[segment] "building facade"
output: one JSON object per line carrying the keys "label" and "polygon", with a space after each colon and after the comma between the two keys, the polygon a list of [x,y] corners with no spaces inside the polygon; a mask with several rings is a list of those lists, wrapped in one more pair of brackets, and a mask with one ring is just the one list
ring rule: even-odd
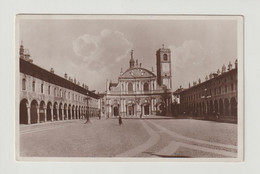
{"label": "building facade", "polygon": [[180,115],[186,115],[194,117],[198,117],[202,116],[207,119],[214,118],[219,118],[228,119],[236,121],[237,119],[237,86],[238,82],[237,71],[237,61],[235,62],[235,66],[233,69],[231,63],[229,63],[227,71],[225,65],[222,66],[222,71],[218,70],[216,73],[212,73],[206,77],[204,82],[199,81],[197,82],[193,82],[193,86],[189,86],[188,90],[181,88],[175,91],[174,94],[177,100],[174,104],[176,112]]}
{"label": "building facade", "polygon": [[33,124],[50,121],[66,120],[71,119],[79,119],[88,114],[91,116],[98,116],[100,109],[100,104],[98,95],[88,90],[86,85],[80,86],[76,80],[68,79],[67,74],[65,74],[64,78],[54,74],[54,70],[48,71],[32,63],[34,62],[30,58],[30,54],[23,47],[21,44],[20,51],[20,75],[19,79],[20,87],[20,107],[19,120],[20,124]]}
{"label": "building facade", "polygon": [[138,117],[150,115],[170,115],[171,111],[171,69],[171,53],[170,49],[164,47],[157,50],[156,54],[157,72],[157,77],[154,73],[153,68],[151,71],[141,67],[141,64],[138,64],[138,60],[135,61],[133,57],[133,50],[131,53],[131,57],[129,63],[129,67],[124,73],[121,68],[120,76],[118,78],[118,83],[114,83],[107,81],[105,98],[104,102],[105,106],[105,113],[108,117],[111,116],[138,116]]}

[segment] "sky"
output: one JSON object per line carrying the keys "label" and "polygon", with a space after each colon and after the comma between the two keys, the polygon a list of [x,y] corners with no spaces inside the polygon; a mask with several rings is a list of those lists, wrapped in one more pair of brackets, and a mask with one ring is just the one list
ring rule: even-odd
{"label": "sky", "polygon": [[237,56],[237,22],[234,20],[137,20],[117,20],[109,19],[105,20],[75,19],[21,19],[18,28],[19,34],[19,42],[23,41],[24,47],[29,50],[33,63],[47,70],[53,68],[56,74],[64,77],[65,72],[70,77],[74,78],[82,84],[88,85],[90,90],[95,90],[98,92],[104,92],[106,87],[106,80],[117,82],[122,67],[123,71],[129,68],[130,52],[133,48],[134,59],[138,59],[138,63],[142,63],[142,67],[151,70],[152,66],[156,73],[156,50],[162,48],[162,44],[171,49],[172,86],[174,91],[181,86],[187,88],[189,83],[192,83],[200,78],[204,82],[205,76],[216,71],[221,68],[223,64],[228,65],[230,60],[233,65]]}

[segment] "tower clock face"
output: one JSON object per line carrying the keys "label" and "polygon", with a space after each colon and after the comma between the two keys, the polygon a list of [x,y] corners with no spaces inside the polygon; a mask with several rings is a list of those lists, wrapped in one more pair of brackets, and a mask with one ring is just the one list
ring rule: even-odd
{"label": "tower clock face", "polygon": [[169,63],[162,63],[162,72],[167,73],[171,72],[170,71],[170,68],[169,65],[170,67]]}

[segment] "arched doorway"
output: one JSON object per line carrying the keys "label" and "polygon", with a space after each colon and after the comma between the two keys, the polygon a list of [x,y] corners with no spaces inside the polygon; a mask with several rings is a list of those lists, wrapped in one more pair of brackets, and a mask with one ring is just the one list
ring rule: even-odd
{"label": "arched doorway", "polygon": [[224,111],[223,100],[221,98],[219,101],[219,111],[220,115],[224,115]]}
{"label": "arched doorway", "polygon": [[214,110],[215,114],[218,114],[219,110],[218,112],[218,104],[216,99],[214,102]]}
{"label": "arched doorway", "polygon": [[47,121],[51,121],[51,113],[52,115],[51,111],[52,107],[51,109],[52,105],[51,102],[48,102],[47,107]]}
{"label": "arched doorway", "polygon": [[37,110],[38,104],[36,100],[33,100],[31,103],[30,113],[31,119],[31,124],[37,123]]}
{"label": "arched doorway", "polygon": [[28,124],[28,114],[27,109],[28,101],[25,99],[23,99],[20,103],[20,124]]}
{"label": "arched doorway", "polygon": [[81,119],[81,107],[80,105],[78,109],[79,115],[79,119]]}
{"label": "arched doorway", "polygon": [[211,115],[214,114],[213,111],[214,110],[213,107],[213,101],[211,99],[210,104],[210,113]]}
{"label": "arched doorway", "polygon": [[78,119],[78,106],[77,105],[75,110],[76,112],[76,119]]}
{"label": "arched doorway", "polygon": [[113,109],[114,116],[119,116],[119,114],[118,107],[116,105]]}
{"label": "arched doorway", "polygon": [[44,101],[41,101],[40,104],[40,111],[39,109],[40,115],[40,122],[45,122],[45,113],[44,109],[45,105]]}
{"label": "arched doorway", "polygon": [[231,115],[233,116],[237,116],[237,103],[235,98],[233,98],[235,97],[231,98],[231,103],[230,101],[231,107]]}
{"label": "arched doorway", "polygon": [[69,103],[68,110],[68,119],[71,119],[71,105]]}
{"label": "arched doorway", "polygon": [[58,104],[55,102],[53,106],[53,120],[58,120],[58,114],[57,110],[58,108]]}
{"label": "arched doorway", "polygon": [[144,106],[144,115],[149,115],[149,105],[147,104],[145,105]]}
{"label": "arched doorway", "polygon": [[229,103],[228,99],[226,99],[224,100],[225,110],[225,115],[230,115],[229,110]]}
{"label": "arched doorway", "polygon": [[59,119],[62,120],[62,103],[60,103],[59,106]]}
{"label": "arched doorway", "polygon": [[129,105],[128,108],[128,115],[133,116],[134,114],[134,105]]}
{"label": "arched doorway", "polygon": [[72,109],[72,119],[74,119],[75,115],[75,106],[73,104]]}
{"label": "arched doorway", "polygon": [[64,114],[64,119],[68,119],[67,114],[67,104],[65,102],[64,107],[64,112],[63,110]]}

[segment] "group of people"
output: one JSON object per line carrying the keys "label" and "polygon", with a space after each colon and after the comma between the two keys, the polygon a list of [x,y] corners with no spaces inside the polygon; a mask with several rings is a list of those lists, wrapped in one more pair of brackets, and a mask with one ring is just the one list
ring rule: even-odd
{"label": "group of people", "polygon": [[[84,123],[84,124],[89,123],[90,123],[90,117],[88,113],[87,112],[85,116],[86,120]],[[118,118],[119,125],[121,126],[123,123],[122,118],[120,115]],[[101,112],[99,112],[98,115],[99,121],[101,118]]]}

